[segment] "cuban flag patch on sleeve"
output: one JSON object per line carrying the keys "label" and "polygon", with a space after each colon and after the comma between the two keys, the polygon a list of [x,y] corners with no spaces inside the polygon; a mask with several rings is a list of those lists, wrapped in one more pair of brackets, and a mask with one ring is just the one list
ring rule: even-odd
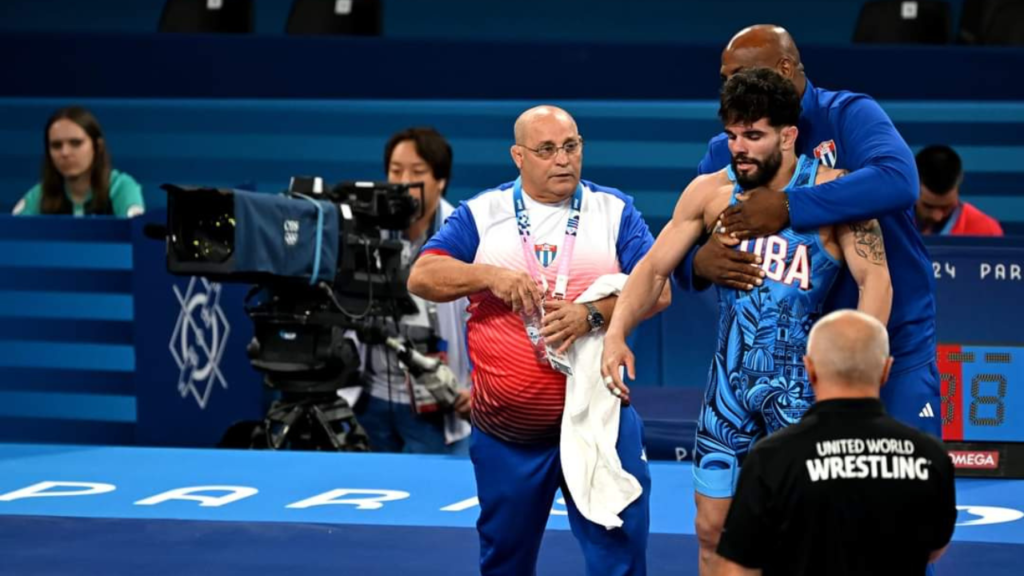
{"label": "cuban flag patch on sleeve", "polygon": [[821,163],[830,168],[834,168],[837,162],[836,146],[833,140],[828,140],[820,143],[814,150],[814,155]]}

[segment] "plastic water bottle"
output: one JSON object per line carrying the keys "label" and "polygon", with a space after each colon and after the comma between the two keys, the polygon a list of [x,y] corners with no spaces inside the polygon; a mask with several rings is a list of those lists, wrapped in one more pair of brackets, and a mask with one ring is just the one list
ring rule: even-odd
{"label": "plastic water bottle", "polygon": [[539,364],[544,365],[548,364],[545,340],[541,334],[542,324],[542,316],[539,308],[535,307],[532,314],[528,314],[524,311],[520,313],[524,323],[527,335],[531,343],[534,353],[535,358]]}

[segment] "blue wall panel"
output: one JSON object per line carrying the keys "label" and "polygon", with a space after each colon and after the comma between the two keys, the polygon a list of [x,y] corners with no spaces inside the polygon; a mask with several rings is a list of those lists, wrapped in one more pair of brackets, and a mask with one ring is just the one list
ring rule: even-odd
{"label": "blue wall panel", "polygon": [[[384,35],[391,38],[424,38],[510,40],[598,40],[608,42],[714,42],[723,44],[739,28],[756,22],[772,22],[786,26],[803,43],[839,44],[850,42],[859,9],[865,0],[779,0],[772,2],[753,0],[630,0],[519,0],[515,2],[468,0],[384,0]],[[75,0],[5,0],[0,6],[0,30],[31,31],[116,31],[138,33],[156,30],[164,0],[106,0],[87,2]],[[255,0],[255,30],[257,34],[282,35],[292,0]],[[951,0],[956,23],[962,0]]]}
{"label": "blue wall panel", "polygon": [[[132,321],[132,297],[128,294],[103,294],[32,291],[0,291],[0,315],[9,318],[42,319],[83,319]],[[9,263],[0,260],[0,265],[9,266]],[[67,267],[69,276],[73,268]]]}
{"label": "blue wall panel", "polygon": [[[223,299],[233,335],[221,369],[239,368],[227,377],[232,386],[215,390],[214,401],[196,406],[191,393],[180,388],[178,367],[170,360],[178,344],[189,344],[174,338],[168,350],[168,336],[179,310],[163,273],[162,246],[141,236],[141,221],[36,218],[32,232],[53,228],[57,236],[73,237],[102,227],[125,231],[131,223],[135,273],[140,275],[128,293],[93,294],[65,289],[91,270],[67,269],[62,289],[40,293],[44,305],[54,303],[46,298],[76,299],[106,296],[130,300],[135,313],[119,319],[98,320],[19,317],[17,307],[0,308],[0,415],[6,424],[0,428],[0,441],[19,441],[133,443],[142,427],[144,414],[150,423],[146,443],[207,445],[240,416],[228,415],[233,411],[259,415],[262,392],[258,377],[248,366],[243,349],[251,336],[251,327],[240,310],[244,285],[224,289],[233,295]],[[1021,239],[981,239],[945,238],[928,242],[938,266],[939,336],[943,343],[991,342],[1011,346],[1020,345],[1020,307],[1015,305],[1019,295],[1024,254]],[[642,325],[632,339],[638,362],[638,386],[703,387],[717,327],[715,293],[683,294],[676,291],[672,308]],[[208,429],[201,440],[186,440],[182,431],[196,428],[201,418]],[[29,220],[0,217],[0,230],[16,229]],[[32,308],[36,293],[27,291],[18,295],[26,310]],[[20,274],[24,269],[0,266],[0,277]],[[1004,275],[984,272],[997,264],[1010,271]],[[145,217],[155,221],[162,215],[155,211]],[[186,280],[171,280],[174,286],[189,284]],[[98,235],[110,239],[109,229]]]}
{"label": "blue wall panel", "polygon": [[134,422],[109,421],[59,417],[54,418],[4,416],[3,442],[12,442],[66,444],[121,445],[135,444],[133,440],[135,428]]}
{"label": "blue wall panel", "polygon": [[[86,371],[51,368],[0,368],[0,391],[41,392],[45,391],[120,395],[124,396],[133,395],[135,390],[132,372],[101,370]],[[88,341],[88,334],[83,339]],[[6,337],[2,340],[15,339]],[[126,341],[131,342],[130,336]]]}
{"label": "blue wall panel", "polygon": [[130,423],[135,423],[135,396],[101,395],[86,393],[57,393],[45,391],[43,392],[0,392],[0,416],[6,417],[37,418]]}
{"label": "blue wall panel", "polygon": [[0,413],[5,423],[0,429],[0,441],[48,441],[129,444],[134,442],[135,404],[132,260],[129,221],[62,218],[20,218],[0,217]]}
{"label": "blue wall panel", "polygon": [[[450,193],[452,200],[464,199],[485,188],[516,177],[508,152],[515,116],[532,103],[521,101],[422,101],[139,100],[107,99],[82,101],[101,118],[116,166],[141,181],[150,207],[164,206],[166,199],[159,186],[167,182],[231,187],[251,182],[261,191],[280,191],[292,175],[317,174],[331,181],[382,178],[382,149],[389,134],[410,125],[433,124],[452,141],[455,157]],[[635,196],[639,207],[657,229],[668,217],[680,191],[693,175],[708,139],[718,131],[714,102],[616,102],[558,101],[574,114],[586,139],[584,176],[605,185],[616,186]],[[963,157],[967,174],[962,191],[971,201],[1006,223],[1009,230],[1024,230],[1024,162],[1024,103],[928,102],[882,102],[913,149],[941,141],[955,146]],[[0,210],[8,210],[36,180],[41,149],[39,131],[49,112],[66,102],[56,99],[0,99],[0,175]],[[127,251],[92,243],[93,257],[77,259],[55,244],[28,257],[24,245],[0,237],[0,263],[42,266],[47,261],[76,266],[129,267]]]}
{"label": "blue wall panel", "polygon": [[[707,43],[623,44],[596,40],[541,43],[527,41],[507,42],[440,39],[380,39],[360,37],[241,37],[233,35],[194,35],[47,33],[0,33],[0,53],[18,53],[5,69],[5,82],[0,85],[2,96],[61,96],[77,98],[160,97],[186,98],[401,99],[508,100],[512,99],[681,100],[714,98],[720,88],[719,69],[723,40]],[[1024,100],[1024,76],[1014,72],[1024,67],[1024,49],[995,47],[873,46],[803,44],[801,58],[809,77],[819,85],[867,93],[881,99],[922,100]]]}

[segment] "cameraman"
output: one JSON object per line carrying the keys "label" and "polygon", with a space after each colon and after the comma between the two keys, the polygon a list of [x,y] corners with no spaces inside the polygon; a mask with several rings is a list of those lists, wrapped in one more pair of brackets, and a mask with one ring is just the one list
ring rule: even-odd
{"label": "cameraman", "polygon": [[[390,323],[389,332],[402,337],[419,352],[444,358],[459,382],[458,396],[453,406],[444,406],[436,401],[427,389],[405,372],[394,351],[380,345],[367,347],[364,364],[363,380],[370,394],[359,406],[358,419],[368,434],[372,451],[385,452],[468,454],[469,417],[471,408],[471,395],[466,385],[469,381],[469,362],[465,347],[466,298],[438,305],[414,297],[420,309],[418,314],[403,317],[397,327]],[[455,208],[443,199],[451,173],[452,153],[449,143],[434,128],[409,128],[391,136],[384,150],[384,166],[390,183],[423,182],[423,215],[403,233],[385,232],[403,240],[403,267],[410,268],[423,246]]]}

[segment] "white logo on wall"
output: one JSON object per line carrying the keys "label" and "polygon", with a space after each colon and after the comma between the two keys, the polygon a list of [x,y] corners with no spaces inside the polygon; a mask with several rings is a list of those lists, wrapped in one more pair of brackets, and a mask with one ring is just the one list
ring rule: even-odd
{"label": "white logo on wall", "polygon": [[288,246],[292,246],[296,244],[298,240],[299,226],[299,222],[296,220],[284,220],[284,238],[285,242]]}
{"label": "white logo on wall", "polygon": [[215,382],[227,389],[227,383],[219,369],[219,364],[231,329],[218,302],[222,288],[220,284],[206,279],[192,277],[184,296],[176,285],[172,287],[181,307],[181,311],[170,341],[170,351],[180,369],[178,390],[183,399],[191,394],[201,409],[205,409]]}

